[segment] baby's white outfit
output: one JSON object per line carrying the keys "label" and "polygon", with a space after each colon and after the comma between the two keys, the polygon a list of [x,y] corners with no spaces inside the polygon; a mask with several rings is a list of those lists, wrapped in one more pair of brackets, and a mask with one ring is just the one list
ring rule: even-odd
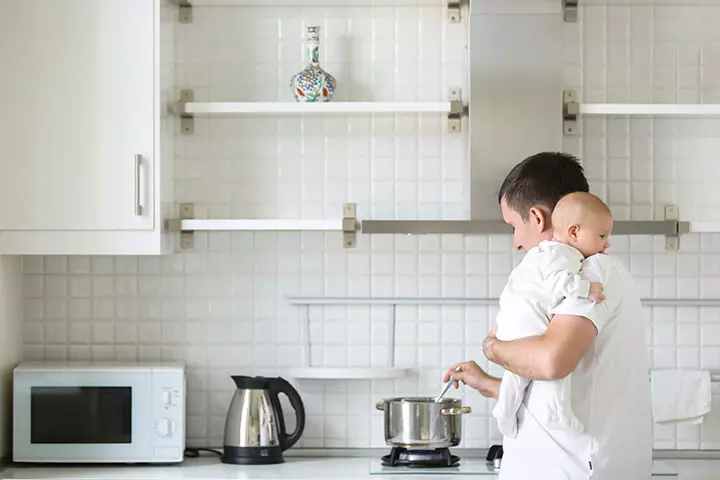
{"label": "baby's white outfit", "polygon": [[[576,248],[554,241],[543,241],[536,247],[529,250],[522,261],[512,272],[500,298],[500,310],[497,317],[496,338],[506,341],[543,334],[549,325],[548,312],[565,298],[587,298],[591,283],[579,274],[584,257]],[[548,428],[567,429],[582,432],[583,426],[571,410],[570,376],[558,381],[531,381],[505,370],[501,383],[497,404],[492,412],[497,421],[500,432],[515,439],[517,432],[517,413],[524,400],[526,389],[531,388],[534,396],[543,396],[547,401],[534,403],[543,405],[544,410],[539,412],[529,412]],[[529,307],[542,314],[530,316],[521,314]],[[545,321],[537,320],[544,317]]]}

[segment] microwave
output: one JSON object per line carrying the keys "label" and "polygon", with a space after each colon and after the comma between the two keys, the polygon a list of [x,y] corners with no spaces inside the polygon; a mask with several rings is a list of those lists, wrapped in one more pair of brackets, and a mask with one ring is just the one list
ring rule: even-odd
{"label": "microwave", "polygon": [[13,372],[13,461],[18,462],[48,463],[182,463],[185,446],[185,427],[186,383],[184,366],[180,364],[100,364],[96,363],[31,362],[18,365]]}

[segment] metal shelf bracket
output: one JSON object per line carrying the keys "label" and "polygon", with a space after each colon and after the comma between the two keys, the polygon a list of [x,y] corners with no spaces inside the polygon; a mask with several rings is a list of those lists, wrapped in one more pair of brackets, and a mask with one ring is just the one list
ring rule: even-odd
{"label": "metal shelf bracket", "polygon": [[452,23],[458,23],[461,21],[462,9],[463,5],[469,1],[467,0],[448,0],[447,8],[448,12],[448,20]]}
{"label": "metal shelf bracket", "polygon": [[343,211],[342,229],[343,235],[343,244],[344,248],[356,248],[356,235],[359,228],[359,223],[356,217],[356,204],[352,203],[353,204],[344,204]]}
{"label": "metal shelf bracket", "polygon": [[178,6],[179,15],[178,16],[178,23],[188,24],[193,22],[193,14],[192,5],[189,0],[172,0],[174,4]]}
{"label": "metal shelf bracket", "polygon": [[176,105],[175,110],[176,114],[180,115],[181,121],[180,123],[182,135],[194,135],[194,115],[186,113],[185,104],[189,102],[194,102],[194,91],[190,89],[185,89],[180,91],[180,98]]}
{"label": "metal shelf bracket", "polygon": [[[678,223],[678,231],[673,235],[665,235],[665,246],[666,250],[673,251],[677,251],[679,248],[679,240],[680,226]],[[666,205],[664,210],[665,212],[665,220],[678,221],[679,216],[678,207],[673,205]]]}
{"label": "metal shelf bracket", "polygon": [[578,131],[577,123],[580,110],[580,105],[577,99],[577,92],[573,90],[563,90],[563,130],[565,135],[577,135]]}
{"label": "metal shelf bracket", "polygon": [[179,219],[172,219],[168,221],[168,230],[172,232],[176,232],[180,234],[180,245],[181,249],[192,249],[194,246],[194,231],[188,230],[183,230],[182,225],[182,221],[192,219],[194,218],[194,205],[190,203],[184,203],[179,206]]}
{"label": "metal shelf bracket", "polygon": [[462,129],[462,116],[467,114],[468,110],[467,105],[462,102],[462,90],[459,88],[452,88],[449,90],[450,110],[448,117],[448,132],[459,133]]}
{"label": "metal shelf bracket", "polygon": [[571,23],[576,23],[578,18],[578,0],[562,0],[563,18],[564,22]]}

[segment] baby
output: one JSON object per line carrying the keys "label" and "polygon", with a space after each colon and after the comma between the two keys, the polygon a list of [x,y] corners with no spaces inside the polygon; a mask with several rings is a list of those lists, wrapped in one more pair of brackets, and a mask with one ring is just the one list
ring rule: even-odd
{"label": "baby", "polygon": [[[529,250],[523,260],[512,272],[500,298],[500,311],[497,318],[496,336],[500,340],[508,341],[544,333],[550,321],[544,314],[549,312],[565,298],[587,298],[598,303],[604,300],[602,283],[592,283],[579,274],[584,259],[595,254],[602,253],[610,246],[609,239],[613,226],[613,220],[608,207],[597,197],[588,193],[578,192],[566,195],[557,204],[552,214],[553,240],[541,242],[538,246]],[[570,403],[570,375],[562,380],[535,382],[533,386],[533,395],[540,395],[548,400],[540,403],[548,406],[545,412],[532,412],[546,427],[582,431],[583,427],[572,411]],[[517,413],[524,399],[525,391],[531,382],[506,370],[502,379],[497,404],[493,411],[501,434],[515,438],[517,434]],[[528,315],[528,307],[542,315]]]}

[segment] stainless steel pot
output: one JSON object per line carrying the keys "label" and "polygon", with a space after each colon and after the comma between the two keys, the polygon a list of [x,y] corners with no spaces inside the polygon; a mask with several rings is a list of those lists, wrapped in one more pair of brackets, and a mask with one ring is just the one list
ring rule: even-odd
{"label": "stainless steel pot", "polygon": [[445,398],[436,403],[433,397],[398,397],[398,398],[384,399],[376,404],[376,408],[384,412],[384,432],[386,444],[392,446],[411,448],[443,448],[456,446],[460,443],[462,434],[461,415],[472,412],[469,406],[462,406],[461,399]]}

